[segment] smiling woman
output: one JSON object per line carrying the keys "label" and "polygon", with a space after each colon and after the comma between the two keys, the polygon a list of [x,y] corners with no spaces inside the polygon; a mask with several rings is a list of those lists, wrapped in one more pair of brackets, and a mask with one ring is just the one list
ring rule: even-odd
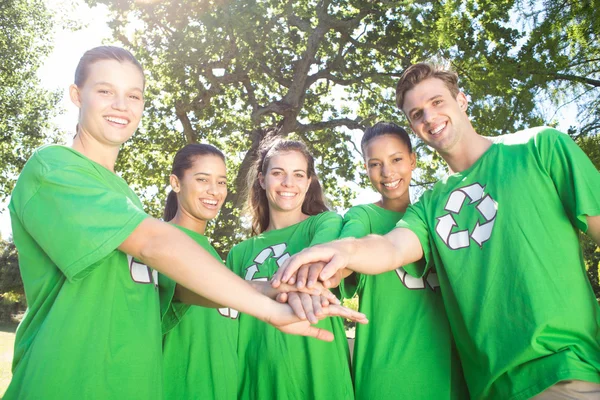
{"label": "smiling woman", "polygon": [[[235,273],[249,281],[267,281],[287,258],[309,246],[330,241],[338,237],[342,222],[341,217],[334,213],[327,211],[322,190],[314,168],[314,159],[302,142],[280,139],[262,145],[255,164],[249,175],[248,207],[252,218],[253,236],[234,247],[229,253],[227,264]],[[349,362],[349,353],[342,320],[338,318],[327,318],[316,325],[334,331],[337,339],[332,343],[319,343],[280,334],[251,316],[241,314],[239,324],[238,353],[241,386],[238,393],[240,399],[297,399],[309,397],[313,399],[353,399]],[[320,314],[321,299],[291,292],[287,302],[304,304],[309,313]]]}

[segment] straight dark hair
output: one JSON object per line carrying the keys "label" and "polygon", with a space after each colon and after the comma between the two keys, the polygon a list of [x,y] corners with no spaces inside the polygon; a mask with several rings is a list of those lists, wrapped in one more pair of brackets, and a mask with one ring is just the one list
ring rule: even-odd
{"label": "straight dark hair", "polygon": [[380,136],[387,135],[392,135],[398,137],[406,145],[409,150],[409,153],[412,153],[412,146],[409,135],[406,130],[399,126],[391,122],[378,122],[374,125],[366,129],[361,140],[361,150],[364,159],[365,153],[365,149],[368,143],[373,139]]}
{"label": "straight dark hair", "polygon": [[317,176],[314,164],[314,158],[308,150],[305,144],[299,141],[278,138],[261,144],[258,154],[253,166],[248,173],[247,203],[246,205],[247,213],[252,217],[252,235],[257,235],[263,232],[268,228],[270,221],[268,200],[265,191],[261,186],[259,180],[259,173],[266,175],[271,158],[278,154],[295,151],[303,155],[307,162],[307,177],[311,179],[311,183],[307,192],[301,208],[302,212],[307,215],[317,215],[328,210],[322,188]]}
{"label": "straight dark hair", "polygon": [[[216,156],[225,161],[225,155],[217,148],[209,144],[194,143],[186,145],[177,152],[174,158],[172,167],[171,174],[177,176],[178,179],[183,179],[185,172],[191,168],[196,158],[204,156]],[[167,197],[165,208],[163,214],[163,220],[167,222],[171,220],[176,216],[178,209],[178,204],[177,195],[172,189]]]}

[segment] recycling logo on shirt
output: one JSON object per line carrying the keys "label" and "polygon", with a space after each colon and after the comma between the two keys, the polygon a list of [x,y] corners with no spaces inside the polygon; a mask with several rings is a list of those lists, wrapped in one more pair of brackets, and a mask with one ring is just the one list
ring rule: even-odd
{"label": "recycling logo on shirt", "polygon": [[[260,271],[260,267],[268,258],[272,257],[276,258],[276,262],[279,267],[290,257],[289,253],[285,252],[287,245],[283,243],[264,248],[255,258],[253,264],[246,269],[245,280],[250,281],[252,280],[257,281],[268,281],[268,277],[253,278]],[[220,308],[219,313],[224,316],[235,319],[239,313],[237,310],[228,308]]]}
{"label": "recycling logo on shirt", "polygon": [[255,275],[260,271],[259,267],[269,258],[272,257],[276,259],[276,262],[279,267],[289,258],[290,258],[290,254],[285,251],[288,246],[284,243],[280,243],[266,248],[261,251],[254,260],[254,264],[250,265],[246,270],[245,280],[268,281],[268,277],[254,278]]}
{"label": "recycling logo on shirt", "polygon": [[[449,248],[453,250],[469,247],[471,238],[482,248],[483,243],[490,239],[494,225],[497,212],[497,202],[488,194],[484,195],[485,186],[476,183],[452,191],[444,208],[448,213],[437,218],[438,221],[435,228],[438,235]],[[476,203],[475,207],[481,216],[484,218],[485,222],[480,224],[479,219],[471,230],[467,229],[460,229],[453,231],[453,228],[458,226],[453,215],[458,215],[463,209]],[[465,201],[468,197],[469,203],[465,206]]]}

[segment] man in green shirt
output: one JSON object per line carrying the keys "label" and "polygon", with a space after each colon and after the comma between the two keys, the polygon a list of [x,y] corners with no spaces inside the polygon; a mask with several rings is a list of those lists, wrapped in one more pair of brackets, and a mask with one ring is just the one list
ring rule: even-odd
{"label": "man in green shirt", "polygon": [[[444,158],[452,173],[438,183],[409,208],[397,228],[387,235],[339,241],[307,249],[289,260],[273,279],[274,286],[287,281],[301,265],[323,260],[328,263],[322,271],[315,267],[309,275],[309,281],[318,273],[320,279],[326,281],[341,267],[373,275],[425,258],[425,268],[405,268],[412,275],[421,276],[435,265],[452,331],[456,341],[471,397],[484,399],[576,398],[592,399],[600,397],[600,309],[587,279],[576,230],[582,230],[600,244],[600,174],[585,155],[568,136],[550,128],[535,128],[494,140],[478,135],[467,116],[467,97],[458,89],[456,73],[417,63],[406,70],[397,86],[397,103],[407,117],[413,131]],[[378,263],[372,263],[373,255],[377,255]]]}

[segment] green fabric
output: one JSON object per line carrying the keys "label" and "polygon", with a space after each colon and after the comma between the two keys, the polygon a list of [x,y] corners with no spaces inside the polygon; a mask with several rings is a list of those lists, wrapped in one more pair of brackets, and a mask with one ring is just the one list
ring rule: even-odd
{"label": "green fabric", "polygon": [[[343,297],[351,298],[358,291],[359,299],[359,310],[367,315],[370,322],[366,325],[357,324],[354,348],[353,373],[356,399],[414,399],[464,399],[468,397],[461,367],[451,335],[436,276],[433,271],[424,278],[413,278],[400,267],[396,270],[377,275],[354,274],[342,281],[340,287]],[[340,237],[361,237],[371,234],[385,234],[392,230],[403,214],[381,208],[373,204],[352,207],[344,216],[344,224]]]}
{"label": "green fabric", "polygon": [[586,230],[585,215],[600,215],[600,175],[586,156],[568,136],[550,128],[537,128],[508,135],[496,143],[468,170],[451,175],[437,184],[409,209],[397,226],[411,229],[419,237],[428,266],[436,265],[446,308],[471,394],[474,398],[499,399],[527,399],[561,380],[576,379],[600,383],[600,310],[586,276],[576,228]]}
{"label": "green fabric", "polygon": [[[161,303],[171,303],[163,317],[163,326],[168,330],[163,337],[163,368],[165,399],[213,399],[224,400],[237,398],[237,312],[229,309],[213,309],[195,306],[189,306],[173,301],[174,287],[164,275],[159,274],[159,286],[163,289],[165,283],[169,290],[161,293],[167,295],[167,299],[161,298]],[[205,236],[182,227],[176,226],[193,239],[216,259],[223,261]],[[165,320],[170,321],[166,326]]]}
{"label": "green fabric", "polygon": [[[327,318],[319,322],[317,326],[333,332],[336,338],[334,342],[328,343],[311,338],[287,335],[249,315],[240,314],[238,348],[240,381],[239,398],[262,400],[349,399],[353,398],[349,361],[349,353],[343,323],[340,318]],[[337,239],[342,225],[342,218],[333,212],[324,212],[289,227],[264,233],[249,239],[235,246],[229,253],[227,264],[236,274],[248,280],[266,280],[271,277],[285,259],[309,246]]]}
{"label": "green fabric", "polygon": [[11,197],[10,208],[14,241],[19,252],[19,262],[29,308],[17,331],[13,367],[13,378],[4,399],[162,399],[159,307],[155,273],[145,265],[137,263],[117,248],[147,216],[138,198],[121,178],[70,148],[59,146],[48,146],[37,150],[23,169]]}

